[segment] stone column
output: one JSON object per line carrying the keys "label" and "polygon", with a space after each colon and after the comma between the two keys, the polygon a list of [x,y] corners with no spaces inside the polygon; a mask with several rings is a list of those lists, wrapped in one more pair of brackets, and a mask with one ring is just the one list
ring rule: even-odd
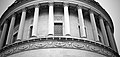
{"label": "stone column", "polygon": [[50,3],[49,6],[49,25],[48,23],[49,26],[48,35],[54,35],[54,13],[53,9],[54,11],[53,7],[53,3]]}
{"label": "stone column", "polygon": [[108,37],[107,36],[105,27],[103,19],[101,16],[99,16],[99,20],[102,33],[103,36],[102,41],[105,45],[109,46]]}
{"label": "stone column", "polygon": [[0,28],[0,38],[2,33],[2,32]]}
{"label": "stone column", "polygon": [[18,32],[17,39],[17,40],[21,40],[23,36],[24,25],[26,17],[26,9],[24,9],[23,8],[22,13],[21,19]]}
{"label": "stone column", "polygon": [[1,36],[0,41],[0,50],[2,48],[4,43],[7,30],[8,25],[8,21],[7,20],[4,24]]}
{"label": "stone column", "polygon": [[39,5],[36,5],[35,7],[34,16],[33,25],[32,36],[37,36],[37,25],[38,27],[37,23],[38,24],[39,12]]}
{"label": "stone column", "polygon": [[117,48],[113,34],[111,31],[110,26],[108,25],[106,25],[107,34],[108,34],[110,42],[110,46],[117,52],[118,52],[117,49]]}
{"label": "stone column", "polygon": [[65,35],[68,36],[70,36],[70,25],[69,21],[70,23],[69,18],[69,13],[68,8],[68,4],[64,4],[64,18],[65,28],[64,32],[65,30]]}
{"label": "stone column", "polygon": [[78,7],[78,18],[80,26],[80,31],[81,37],[86,37],[85,27],[84,22],[83,13],[82,12],[82,8],[80,7]]}
{"label": "stone column", "polygon": [[90,10],[90,18],[92,26],[94,39],[95,41],[99,41],[97,28],[95,20],[95,17],[93,11]]}
{"label": "stone column", "polygon": [[11,19],[10,25],[8,33],[7,40],[6,44],[11,44],[12,43],[11,40],[13,37],[12,38],[13,34],[13,30],[15,22],[15,16],[14,13]]}

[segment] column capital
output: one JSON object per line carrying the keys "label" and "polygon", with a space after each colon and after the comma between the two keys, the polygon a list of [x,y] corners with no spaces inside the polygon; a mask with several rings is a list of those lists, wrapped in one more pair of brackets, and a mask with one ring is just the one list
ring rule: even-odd
{"label": "column capital", "polygon": [[97,16],[99,17],[99,20],[102,20],[106,25],[106,23],[105,19],[101,16]]}
{"label": "column capital", "polygon": [[22,11],[22,12],[26,12],[27,8],[23,8]]}
{"label": "column capital", "polygon": [[62,4],[65,6],[69,6],[69,3],[65,2]]}
{"label": "column capital", "polygon": [[16,13],[15,13],[13,14],[12,14],[11,18],[16,16]]}
{"label": "column capital", "polygon": [[91,9],[89,9],[87,10],[91,13],[93,13],[95,12]]}
{"label": "column capital", "polygon": [[84,7],[82,6],[77,5],[78,10],[79,9],[82,9]]}
{"label": "column capital", "polygon": [[93,10],[89,9],[87,10],[91,13],[93,13]]}
{"label": "column capital", "polygon": [[5,24],[7,24],[10,20],[7,19],[4,23]]}
{"label": "column capital", "polygon": [[99,13],[98,16],[100,19],[104,19],[103,18]]}
{"label": "column capital", "polygon": [[40,7],[40,5],[39,4],[35,4],[34,7]]}
{"label": "column capital", "polygon": [[49,4],[48,2],[49,6],[54,4],[54,2],[49,2]]}

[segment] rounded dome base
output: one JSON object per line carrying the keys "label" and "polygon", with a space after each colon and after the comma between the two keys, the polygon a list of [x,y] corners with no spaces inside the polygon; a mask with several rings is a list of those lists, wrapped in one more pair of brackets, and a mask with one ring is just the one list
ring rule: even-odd
{"label": "rounded dome base", "polygon": [[106,56],[96,53],[88,51],[82,50],[72,49],[58,48],[50,48],[46,49],[39,49],[27,51],[22,52],[18,53],[8,56],[9,57],[106,57]]}

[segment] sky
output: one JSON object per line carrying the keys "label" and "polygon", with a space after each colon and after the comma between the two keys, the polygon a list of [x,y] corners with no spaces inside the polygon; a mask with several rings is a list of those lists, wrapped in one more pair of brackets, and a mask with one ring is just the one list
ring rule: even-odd
{"label": "sky", "polygon": [[[119,53],[120,55],[120,43],[119,45],[120,41],[120,37],[119,39],[120,35],[119,36],[120,32],[120,0],[94,0],[100,3],[99,4],[107,11],[107,12],[110,16],[113,22],[114,26],[115,29],[113,30],[115,31],[114,34],[115,39]],[[0,18],[1,16],[4,12],[6,9],[7,11],[8,6],[9,6],[16,0],[0,0]]]}

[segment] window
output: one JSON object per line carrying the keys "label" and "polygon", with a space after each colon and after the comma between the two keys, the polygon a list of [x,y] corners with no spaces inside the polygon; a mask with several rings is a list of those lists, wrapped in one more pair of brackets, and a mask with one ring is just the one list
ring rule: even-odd
{"label": "window", "polygon": [[81,29],[80,26],[81,25],[78,25],[79,33],[80,37],[83,38],[87,38],[86,29],[86,27],[85,27]]}
{"label": "window", "polygon": [[32,32],[33,26],[30,26],[29,37],[32,37]]}
{"label": "window", "polygon": [[63,34],[63,27],[62,23],[54,23],[54,35],[57,36],[62,36]]}
{"label": "window", "polygon": [[99,38],[99,42],[103,43],[102,42],[101,37],[102,36],[98,35]]}
{"label": "window", "polygon": [[12,40],[13,44],[16,40],[17,42],[17,34],[19,33],[15,33],[13,36],[13,42]]}
{"label": "window", "polygon": [[80,38],[81,36],[80,26],[78,24],[79,34]]}

